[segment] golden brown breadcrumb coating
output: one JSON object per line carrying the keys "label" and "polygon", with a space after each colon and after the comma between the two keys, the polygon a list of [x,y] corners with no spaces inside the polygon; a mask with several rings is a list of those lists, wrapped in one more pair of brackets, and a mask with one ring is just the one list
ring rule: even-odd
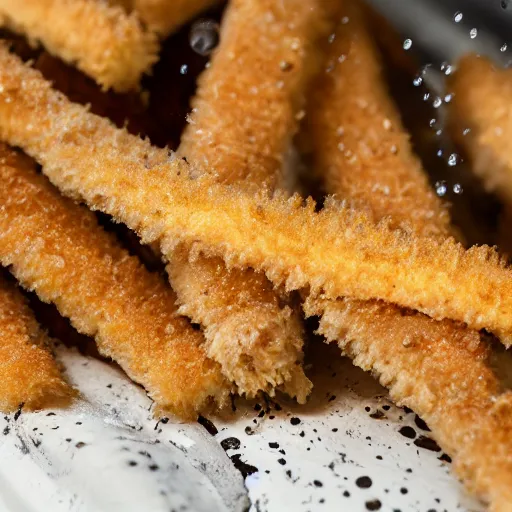
{"label": "golden brown breadcrumb coating", "polygon": [[225,403],[229,390],[217,364],[207,359],[203,347],[202,334],[176,313],[175,295],[158,274],[149,273],[136,258],[131,256],[120,246],[115,237],[99,227],[94,214],[60,195],[43,176],[35,172],[33,162],[2,146],[1,152],[3,158],[0,170],[0,263],[11,267],[12,272],[23,286],[36,292],[41,300],[55,304],[62,315],[70,319],[74,327],[80,332],[94,337],[102,354],[117,361],[133,380],[145,386],[161,412],[169,411],[189,418],[214,400],[220,405]]}
{"label": "golden brown breadcrumb coating", "polygon": [[223,18],[220,43],[214,54],[211,64],[198,78],[198,89],[193,100],[189,123],[182,136],[178,154],[185,157],[192,166],[213,173],[217,172],[219,181],[226,184],[255,185],[257,189],[265,184],[271,188],[281,184],[283,165],[287,150],[298,128],[300,114],[305,102],[304,93],[311,77],[318,65],[316,45],[320,37],[328,32],[329,25],[324,16],[320,0],[232,0]]}
{"label": "golden brown breadcrumb coating", "polygon": [[447,89],[453,96],[449,106],[451,134],[454,139],[464,150],[471,163],[473,171],[481,178],[486,189],[497,194],[507,205],[512,205],[512,150],[510,146],[510,138],[512,134],[512,70],[498,68],[487,58],[474,55],[467,55],[458,62],[456,71],[449,79]]}
{"label": "golden brown breadcrumb coating", "polygon": [[[298,126],[298,114],[304,103],[304,95],[317,59],[313,44],[328,30],[318,0],[287,0],[277,3],[272,0],[234,0],[229,5],[223,19],[220,44],[207,68],[199,78],[197,93],[192,102],[193,109],[178,152],[196,171],[213,174],[218,181],[254,190],[264,186],[274,187],[283,181],[283,162]],[[209,343],[208,354],[222,365],[225,374],[238,385],[240,392],[252,395],[262,389],[271,392],[275,386],[283,384],[288,393],[303,403],[311,388],[311,383],[304,375],[301,364],[303,357],[303,333],[298,311],[293,311],[289,299],[278,295],[264,275],[250,270],[227,270],[222,260],[199,257],[189,260],[186,251],[178,251],[170,260],[168,272],[181,305],[180,311],[205,327],[205,336]]]}
{"label": "golden brown breadcrumb coating", "polygon": [[[344,353],[353,359],[355,364],[377,376],[383,385],[389,387],[391,396],[398,403],[412,408],[427,421],[440,445],[454,458],[456,468],[468,487],[496,505],[512,497],[512,461],[510,457],[512,420],[500,422],[497,417],[495,403],[500,391],[498,381],[486,363],[488,346],[480,341],[479,333],[449,320],[439,322],[419,313],[403,310],[393,305],[375,301],[364,302],[351,299],[323,300],[309,297],[304,304],[305,314],[321,316],[318,331],[330,341],[336,341]],[[312,158],[316,171],[325,177],[327,191],[367,208],[376,219],[391,215],[391,222],[425,235],[448,236],[448,213],[430,189],[420,163],[412,151],[398,113],[387,91],[380,69],[380,59],[358,3],[352,0],[344,0],[343,16],[349,21],[339,25],[327,56],[333,62],[331,71],[318,77],[308,109]],[[500,398],[512,412],[512,399],[507,396]],[[399,149],[390,152],[390,144]],[[339,126],[348,127],[340,133]]]}
{"label": "golden brown breadcrumb coating", "polygon": [[399,404],[413,408],[428,424],[436,439],[446,452],[454,456],[454,469],[469,489],[491,504],[494,512],[510,510],[505,506],[512,503],[512,393],[501,394],[497,380],[487,364],[487,344],[481,343],[479,334],[447,320],[439,322],[426,316],[377,301],[364,302],[345,299],[326,301],[306,299],[305,311],[311,315],[322,315],[319,331],[330,341],[338,342],[343,352],[354,360],[354,364],[378,377],[381,384],[389,388],[392,399]]}
{"label": "golden brown breadcrumb coating", "polygon": [[62,376],[58,365],[49,349],[49,340],[39,326],[25,300],[15,286],[7,282],[0,275],[0,410],[5,413],[13,411],[20,407],[31,410],[68,403],[75,393]]}
{"label": "golden brown breadcrumb coating", "polygon": [[41,42],[49,52],[67,62],[75,65],[82,71],[93,78],[105,89],[112,88],[120,92],[138,88],[141,77],[157,61],[159,48],[157,39],[153,33],[143,28],[137,16],[133,14],[126,14],[120,6],[110,6],[101,0],[0,0],[0,16],[3,23],[13,30],[23,34],[32,41]]}
{"label": "golden brown breadcrumb coating", "polygon": [[291,396],[304,403],[311,389],[311,383],[304,374],[302,366],[303,331],[301,318],[287,297],[278,294],[263,273],[258,273],[248,269],[227,269],[222,258],[209,258],[196,254],[191,256],[187,245],[170,255],[170,262],[167,268],[171,283],[178,296],[179,312],[190,317],[194,322],[202,324],[207,346],[207,355],[221,364],[224,375],[236,384],[239,393],[252,396],[262,390],[273,396],[276,387],[281,386]]}
{"label": "golden brown breadcrumb coating", "polygon": [[140,17],[149,28],[164,38],[178,29],[203,11],[220,3],[220,0],[109,0],[109,3],[122,5],[128,12],[136,11]]}
{"label": "golden brown breadcrumb coating", "polygon": [[493,249],[485,246],[466,249],[452,238],[442,242],[401,231],[390,230],[386,223],[374,224],[365,214],[346,207],[328,197],[321,212],[315,212],[315,202],[296,195],[288,199],[278,194],[272,198],[264,193],[254,195],[213,181],[209,176],[191,177],[189,166],[171,154],[165,159],[166,151],[153,148],[149,143],[114,127],[110,121],[91,114],[82,106],[72,103],[41,77],[40,73],[26,66],[4,48],[0,48],[0,138],[22,148],[42,164],[44,173],[66,194],[84,200],[90,207],[106,212],[138,233],[145,243],[158,242],[164,256],[169,257],[180,243],[191,244],[209,256],[223,257],[228,266],[251,267],[264,272],[276,286],[285,285],[288,291],[308,287],[310,293],[328,298],[351,297],[363,300],[380,299],[423,312],[436,319],[449,318],[463,322],[475,329],[487,328],[509,343],[512,336],[512,272]]}
{"label": "golden brown breadcrumb coating", "polygon": [[446,235],[449,229],[449,215],[434,192],[430,188],[420,162],[412,150],[407,133],[383,81],[380,57],[373,41],[363,24],[362,13],[358,7],[349,2],[342,11],[349,21],[340,24],[333,42],[329,45],[327,70],[318,76],[312,89],[311,100],[306,118],[310,143],[314,150],[314,166],[325,182],[327,191],[347,201],[358,209],[366,209],[378,219],[389,217],[391,226],[409,229],[426,236]]}

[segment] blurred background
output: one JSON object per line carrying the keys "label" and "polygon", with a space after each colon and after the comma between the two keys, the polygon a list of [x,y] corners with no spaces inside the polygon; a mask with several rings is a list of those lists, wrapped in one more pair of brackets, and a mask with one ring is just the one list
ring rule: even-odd
{"label": "blurred background", "polygon": [[385,17],[403,38],[405,51],[412,50],[423,65],[430,65],[425,78],[440,86],[439,73],[451,69],[446,66],[456,61],[458,57],[469,52],[485,54],[501,65],[508,66],[512,61],[512,47],[509,49],[509,41],[512,31],[512,1],[505,0],[366,0],[374,9]]}

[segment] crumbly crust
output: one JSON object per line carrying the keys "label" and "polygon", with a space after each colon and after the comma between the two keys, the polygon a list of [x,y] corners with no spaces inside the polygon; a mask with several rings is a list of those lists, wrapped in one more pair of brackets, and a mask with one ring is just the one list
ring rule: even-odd
{"label": "crumbly crust", "polygon": [[68,318],[78,331],[94,337],[102,354],[115,360],[133,380],[144,386],[162,413],[168,411],[189,418],[213,402],[223,406],[230,390],[217,364],[207,359],[203,346],[203,337],[176,310],[174,293],[158,274],[149,273],[138,260],[121,247],[113,235],[100,228],[93,213],[63,196],[41,175],[36,173],[33,161],[2,146],[0,172],[0,263],[11,268],[13,273],[23,286],[36,292],[41,300],[54,303],[62,315]]}
{"label": "crumbly crust", "polygon": [[157,61],[159,48],[156,36],[142,26],[137,14],[127,14],[121,7],[109,5],[101,0],[4,0],[0,0],[0,17],[3,24],[15,31],[25,35],[29,40],[42,43],[49,52],[76,67],[94,79],[105,89],[111,88],[120,92],[138,88],[142,75],[150,70],[153,64]]}
{"label": "crumbly crust", "polygon": [[0,50],[0,138],[21,147],[43,165],[43,171],[64,193],[83,200],[92,208],[106,212],[138,233],[146,244],[158,241],[164,256],[169,257],[180,243],[195,244],[196,249],[210,256],[222,256],[228,266],[251,267],[263,271],[276,286],[285,285],[287,290],[306,288],[313,294],[331,298],[347,296],[363,300],[380,299],[423,312],[436,319],[449,318],[463,322],[475,329],[487,328],[508,343],[512,332],[512,273],[494,249],[485,246],[466,249],[451,238],[441,242],[402,231],[391,230],[385,222],[376,225],[365,215],[328,198],[323,209],[316,213],[314,201],[295,196],[290,198],[276,193],[273,198],[264,193],[255,196],[235,188],[216,183],[208,176],[194,177],[185,163],[171,155],[162,163],[165,151],[152,148],[150,144],[115,127],[107,120],[89,113],[86,108],[69,102],[63,95],[53,90],[40,74],[24,65],[4,49]]}
{"label": "crumbly crust", "polygon": [[67,404],[74,395],[74,391],[64,379],[57,363],[51,353],[49,340],[36,321],[24,298],[14,285],[8,283],[0,275],[0,410],[5,413],[11,412],[21,407],[25,410],[32,410]]}

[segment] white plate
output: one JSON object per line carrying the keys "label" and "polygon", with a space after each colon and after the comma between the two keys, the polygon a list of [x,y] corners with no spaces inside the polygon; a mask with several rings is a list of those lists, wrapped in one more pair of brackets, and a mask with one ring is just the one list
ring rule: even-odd
{"label": "white plate", "polygon": [[[199,424],[184,424],[171,420],[157,423],[151,416],[151,402],[140,387],[133,384],[116,368],[64,348],[59,348],[59,356],[66,368],[71,382],[81,390],[82,398],[72,409],[4,416],[0,424],[0,511],[12,512],[197,511],[290,511],[450,511],[479,511],[484,510],[466,495],[461,486],[450,473],[450,464],[440,459],[443,453],[417,446],[433,445],[413,413],[393,406],[380,386],[370,377],[339,356],[334,347],[317,347],[312,375],[315,391],[308,405],[300,407],[284,400],[273,403],[236,401],[236,411],[211,420],[209,431]],[[244,481],[235,465],[254,472]],[[401,434],[405,433],[416,436],[414,440]]]}

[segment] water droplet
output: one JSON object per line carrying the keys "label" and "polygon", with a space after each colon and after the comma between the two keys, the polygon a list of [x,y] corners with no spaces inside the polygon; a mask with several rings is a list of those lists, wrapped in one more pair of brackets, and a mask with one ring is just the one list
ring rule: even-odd
{"label": "water droplet", "polygon": [[189,37],[189,43],[192,49],[201,56],[208,56],[218,44],[219,40],[219,25],[215,20],[201,19],[193,24],[190,30]]}
{"label": "water droplet", "polygon": [[336,33],[331,33],[328,38],[328,42],[331,44],[335,41],[336,37]]}
{"label": "water droplet", "polygon": [[185,75],[187,74],[188,70],[188,65],[185,64],[180,67],[180,74]]}
{"label": "water droplet", "polygon": [[434,126],[436,122],[436,119],[434,118],[432,118],[429,122],[429,126],[431,127],[435,127]]}
{"label": "water droplet", "polygon": [[403,48],[406,50],[409,50],[412,46],[412,40],[410,39],[405,39],[403,44]]}
{"label": "water droplet", "polygon": [[435,185],[436,193],[439,197],[443,197],[446,194],[447,190],[446,182],[442,181],[438,182],[437,181]]}
{"label": "water droplet", "polygon": [[452,94],[447,94],[444,99],[445,103],[449,103],[452,99]]}
{"label": "water droplet", "polygon": [[436,97],[433,101],[432,105],[433,105],[434,108],[439,108],[442,104],[442,99],[440,97]]}
{"label": "water droplet", "polygon": [[463,13],[459,11],[457,11],[454,16],[454,20],[457,24],[458,23],[463,20]]}
{"label": "water droplet", "polygon": [[448,165],[451,166],[455,166],[458,162],[458,155],[455,153],[453,153],[449,155],[448,160]]}
{"label": "water droplet", "polygon": [[349,22],[349,18],[348,16],[344,16],[341,21],[343,25],[344,24],[347,24]]}
{"label": "water droplet", "polygon": [[470,31],[470,38],[473,39],[477,37],[478,32],[477,28],[472,28]]}
{"label": "water droplet", "polygon": [[423,97],[423,100],[426,101],[430,98],[430,93],[425,93]]}
{"label": "water droplet", "polygon": [[458,183],[457,183],[453,185],[453,191],[454,193],[459,195],[462,194],[463,190],[462,185]]}
{"label": "water droplet", "polygon": [[469,132],[470,134],[471,129],[469,128],[465,128],[462,133],[463,133],[464,136],[468,134]]}
{"label": "water droplet", "polygon": [[442,157],[443,153],[443,150],[441,149],[439,149],[436,154],[437,154],[438,157]]}
{"label": "water droplet", "polygon": [[416,86],[420,86],[422,84],[423,80],[424,79],[420,76],[413,78],[413,85]]}
{"label": "water droplet", "polygon": [[506,43],[502,45],[500,49],[501,52],[505,52],[507,49],[507,45]]}

